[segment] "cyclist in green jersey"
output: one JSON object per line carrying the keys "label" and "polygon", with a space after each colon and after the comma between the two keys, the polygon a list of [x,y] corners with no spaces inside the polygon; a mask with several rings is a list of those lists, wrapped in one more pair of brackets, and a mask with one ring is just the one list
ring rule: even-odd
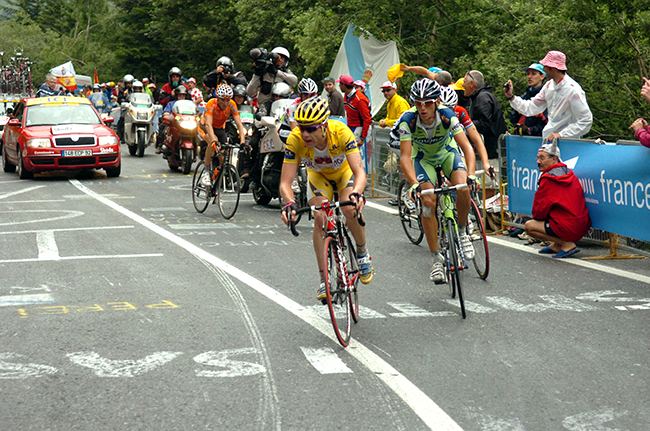
{"label": "cyclist in green jersey", "polygon": [[[413,192],[434,188],[437,178],[435,167],[441,165],[445,175],[453,185],[466,183],[468,174],[474,175],[475,168],[475,154],[454,111],[440,104],[441,86],[435,81],[425,78],[414,83],[411,88],[411,99],[416,105],[400,117],[397,131],[400,141],[401,158],[400,163]],[[438,250],[438,226],[436,218],[432,211],[436,204],[436,194],[422,196],[423,210],[422,224],[433,259],[430,280],[437,284],[444,283],[443,259]],[[458,220],[464,254],[467,259],[473,259],[474,252],[471,240],[467,234],[465,227],[467,223],[470,204],[469,189],[457,190],[457,200]],[[459,146],[465,154],[468,168],[464,163],[459,152]]]}

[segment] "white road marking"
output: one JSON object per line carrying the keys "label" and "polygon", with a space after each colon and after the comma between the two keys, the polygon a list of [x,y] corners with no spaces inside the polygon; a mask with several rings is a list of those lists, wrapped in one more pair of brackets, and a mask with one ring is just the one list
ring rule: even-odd
{"label": "white road marking", "polygon": [[388,302],[387,304],[396,309],[400,311],[399,313],[388,313],[394,317],[436,317],[457,316],[457,313],[447,311],[441,312],[431,312],[409,303],[400,303]]}
{"label": "white road marking", "polygon": [[[183,248],[194,255],[215,265],[274,302],[278,305],[310,325],[334,343],[338,343],[336,339],[330,324],[306,308],[245,272],[214,256],[202,249],[110,200],[99,195],[77,180],[68,180],[77,188],[118,212]],[[414,411],[429,428],[441,431],[452,430],[463,430],[460,426],[419,388],[389,364],[371,350],[352,338],[346,352],[358,360],[381,380]]]}
{"label": "white road marking", "polygon": [[[369,308],[361,305],[359,307],[360,318],[365,320],[370,319],[376,319],[387,318],[385,315]],[[327,321],[330,322],[330,317],[327,305],[312,305],[310,306],[306,306],[305,308]]]}
{"label": "white road marking", "polygon": [[507,310],[521,312],[542,312],[548,310],[573,311],[575,312],[592,311],[598,310],[598,308],[561,295],[540,295],[539,297],[546,302],[542,303],[530,304],[522,304],[517,302],[511,298],[506,297],[486,296],[485,299],[489,302]]}
{"label": "white road marking", "polygon": [[25,193],[41,188],[46,187],[43,185],[40,185],[36,186],[28,187],[26,188],[21,190],[10,192],[3,194],[0,195],[0,200],[9,197],[20,194]]}
{"label": "white road marking", "polygon": [[6,226],[24,224],[35,223],[39,223],[59,220],[78,217],[84,215],[84,213],[80,211],[60,210],[21,210],[19,211],[0,211],[0,213],[19,213],[22,215],[29,213],[64,213],[63,215],[42,219],[13,221],[11,222],[0,223],[0,226]]}
{"label": "white road marking", "polygon": [[[492,313],[497,312],[497,310],[474,302],[468,301],[464,301],[465,305],[466,311],[474,313],[481,314]],[[458,299],[447,298],[443,301],[447,303],[460,309],[460,304]]]}
{"label": "white road marking", "polygon": [[148,372],[174,359],[182,354],[182,352],[172,352],[163,351],[156,352],[142,359],[136,360],[113,360],[105,358],[94,352],[77,352],[67,354],[68,358],[75,364],[92,369],[98,377],[131,377]]}
{"label": "white road marking", "polygon": [[628,414],[627,410],[618,413],[611,408],[605,407],[598,410],[596,410],[579,414],[565,418],[562,423],[565,429],[572,431],[594,431],[598,430],[603,431],[623,431],[618,428],[605,427],[603,424],[613,421],[617,418]]}
{"label": "white road marking", "polygon": [[[63,228],[47,229],[47,231],[55,232],[78,231],[97,230],[120,229],[131,229],[135,227],[132,225],[127,225],[123,226],[104,226],[94,227],[72,228]],[[6,231],[0,232],[0,235],[18,234],[37,233],[44,231],[42,230],[28,230],[24,231]]]}
{"label": "white road marking", "polygon": [[[136,258],[147,257],[161,257],[164,255],[161,253],[152,253],[150,254],[136,254],[114,255],[96,255],[80,256],[76,256],[58,257],[57,261],[73,260],[94,259]],[[12,259],[6,260],[0,260],[0,263],[11,263],[34,262],[39,261],[52,260],[53,259],[43,259],[39,258]]]}
{"label": "white road marking", "polygon": [[188,211],[188,209],[187,208],[179,207],[164,207],[160,208],[143,208],[142,211],[147,212],[158,212],[177,211]]}
{"label": "white road marking", "polygon": [[170,224],[169,227],[174,230],[186,230],[209,229],[211,230],[216,229],[241,229],[241,227],[230,223],[196,223],[194,224]]}
{"label": "white road marking", "polygon": [[338,356],[332,348],[310,348],[301,346],[304,355],[314,368],[322,374],[329,374],[354,373]]}
{"label": "white road marking", "polygon": [[366,201],[366,206],[394,215],[399,215],[399,210],[393,208],[387,207],[383,205],[375,203],[370,201]]}
{"label": "white road marking", "polygon": [[49,374],[54,374],[59,371],[55,368],[50,366],[30,363],[25,364],[9,362],[4,361],[7,359],[17,358],[23,356],[12,353],[0,353],[0,379],[23,379],[33,377],[40,377]]}
{"label": "white road marking", "polygon": [[39,304],[54,303],[55,301],[51,294],[26,294],[24,295],[8,295],[0,296],[0,307],[7,306],[11,306],[32,305]]}
{"label": "white road marking", "polygon": [[200,354],[194,357],[194,361],[201,364],[221,368],[218,370],[195,370],[196,377],[231,377],[250,376],[265,373],[266,371],[265,367],[259,364],[250,362],[234,360],[229,357],[233,356],[247,354],[254,354],[258,353],[256,348],[241,348],[237,349],[229,349],[221,351],[211,351]]}
{"label": "white road marking", "polygon": [[30,200],[12,201],[8,201],[0,202],[3,204],[23,204],[44,203],[61,202],[65,202],[65,200],[64,199],[53,199],[49,200]]}
{"label": "white road marking", "polygon": [[56,241],[54,237],[54,232],[50,230],[45,230],[37,232],[37,242],[39,254],[38,260],[56,260],[60,259],[57,246]]}

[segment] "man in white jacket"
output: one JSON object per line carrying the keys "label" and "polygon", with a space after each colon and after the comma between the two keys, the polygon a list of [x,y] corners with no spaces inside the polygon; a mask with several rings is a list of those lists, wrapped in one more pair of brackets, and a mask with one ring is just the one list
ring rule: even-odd
{"label": "man in white jacket", "polygon": [[593,121],[593,116],[587,103],[585,94],[580,85],[566,73],[566,55],[559,51],[549,51],[545,57],[539,62],[544,66],[543,70],[549,80],[535,97],[529,100],[524,100],[520,97],[514,96],[512,83],[509,79],[504,86],[504,93],[510,102],[511,107],[525,116],[533,116],[543,112],[548,108],[548,122],[542,132],[542,137],[552,141],[559,138],[579,138],[589,132]]}

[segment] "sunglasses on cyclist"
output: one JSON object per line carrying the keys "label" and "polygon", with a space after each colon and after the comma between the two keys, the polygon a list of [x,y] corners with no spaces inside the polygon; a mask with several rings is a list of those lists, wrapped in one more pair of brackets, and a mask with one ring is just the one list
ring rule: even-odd
{"label": "sunglasses on cyclist", "polygon": [[306,126],[300,125],[298,126],[301,132],[305,132],[310,133],[310,134],[323,127],[323,124],[318,124],[316,125],[310,125]]}
{"label": "sunglasses on cyclist", "polygon": [[435,100],[428,99],[430,100],[416,100],[414,101],[415,105],[417,105],[421,106],[428,107],[432,106],[435,102]]}

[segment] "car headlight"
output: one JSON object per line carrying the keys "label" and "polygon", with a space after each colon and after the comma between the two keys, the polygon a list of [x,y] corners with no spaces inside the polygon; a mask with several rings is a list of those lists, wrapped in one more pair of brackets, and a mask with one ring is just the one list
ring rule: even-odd
{"label": "car headlight", "polygon": [[185,121],[181,121],[180,124],[181,128],[183,128],[187,130],[192,130],[196,128],[198,126],[197,125],[196,121],[190,120],[183,120]]}
{"label": "car headlight", "polygon": [[98,138],[98,144],[101,146],[112,145],[116,145],[118,142],[118,138],[113,136],[102,136]]}
{"label": "car headlight", "polygon": [[29,139],[31,140],[27,140],[26,145],[28,147],[38,148],[42,148],[51,147],[51,143],[49,139]]}

